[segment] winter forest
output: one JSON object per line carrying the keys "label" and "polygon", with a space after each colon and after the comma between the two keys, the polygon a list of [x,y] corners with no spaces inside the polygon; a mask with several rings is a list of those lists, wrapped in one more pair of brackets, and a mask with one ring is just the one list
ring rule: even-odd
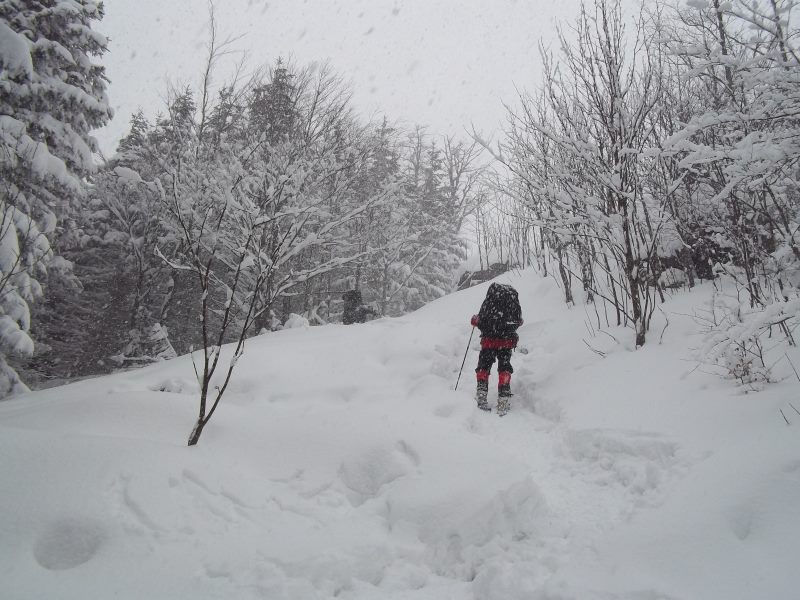
{"label": "winter forest", "polygon": [[637,14],[625,15],[619,1],[584,5],[577,21],[560,26],[558,50],[543,49],[544,81],[508,102],[507,128],[494,144],[475,134],[463,140],[393,124],[389,116],[369,121],[355,111],[347,86],[330,65],[307,67],[278,57],[246,76],[244,67],[221,84],[214,69],[236,40],[222,37],[210,12],[206,64],[197,87],[163,89],[166,104],[159,115],[136,114],[112,158],[98,164],[91,131],[111,119],[103,67],[102,2],[3,2],[2,392],[8,394],[37,385],[126,368],[236,341],[284,326],[294,314],[314,325],[342,321],[345,291],[358,290],[366,314],[399,316],[455,289],[469,242],[477,249],[482,270],[501,262],[504,269],[532,266],[557,278],[568,304],[580,293],[592,303],[596,328],[622,323],[634,330],[636,347],[647,343],[651,317],[670,290],[712,279],[729,281],[707,316],[708,344],[703,357],[747,385],[771,379],[763,347],[780,340],[791,346],[798,309],[798,150],[794,133],[798,69],[791,1],[646,3]]}
{"label": "winter forest", "polygon": [[[557,23],[553,43],[538,43],[539,80],[516,82],[517,95],[502,98],[502,129],[487,132],[467,121],[457,135],[381,113],[368,115],[355,101],[346,66],[324,61],[305,64],[291,55],[248,57],[243,39],[220,25],[213,2],[207,7],[202,70],[190,75],[191,84],[164,81],[159,111],[138,110],[113,153],[104,156],[93,134],[115,117],[103,59],[114,45],[103,33],[104,2],[92,0],[0,0],[0,400],[122,372],[125,382],[191,355],[189,383],[171,375],[148,385],[150,391],[189,394],[192,418],[182,423],[191,445],[225,446],[224,438],[200,436],[216,411],[254,386],[256,366],[239,367],[254,341],[287,340],[296,358],[264,353],[263,366],[311,360],[315,349],[283,334],[343,331],[344,346],[366,344],[358,324],[374,320],[388,335],[416,310],[435,310],[436,301],[503,274],[519,274],[525,322],[537,322],[514,361],[533,355],[531,370],[551,359],[534,340],[547,338],[530,278],[553,285],[555,303],[578,324],[552,337],[552,349],[571,343],[585,355],[609,365],[608,379],[648,379],[640,354],[670,338],[680,308],[697,335],[674,342],[685,369],[704,373],[753,404],[761,392],[800,382],[796,349],[800,309],[800,11],[797,0],[582,0],[573,18]],[[646,587],[630,593],[576,591],[520,575],[506,557],[520,548],[461,533],[456,551],[451,533],[428,544],[432,575],[402,551],[378,559],[401,570],[354,576],[377,589],[391,578],[396,590],[426,589],[432,598],[700,598]],[[599,433],[604,426],[588,421],[578,433],[570,432],[555,460],[583,460],[603,452],[623,452],[616,469],[627,487],[646,480],[631,507],[649,506],[647,493],[689,466],[668,441],[624,436],[624,451]],[[368,464],[344,462],[337,468],[353,507],[365,506],[421,461],[402,440]],[[259,598],[393,597],[334,581],[345,566],[311,562],[314,592],[283,567],[282,591],[226,575]],[[504,531],[515,540],[570,538],[568,534],[519,525],[533,512],[524,486],[510,484],[494,501],[499,515],[480,530]],[[770,414],[777,427],[800,423],[800,404],[784,392]],[[561,419],[565,410],[523,389],[518,400],[539,418]],[[311,491],[297,474],[302,514],[314,514],[330,491]],[[124,488],[124,502],[146,527],[163,533],[166,526],[147,522],[135,488]],[[443,368],[451,391],[467,338],[461,335]],[[558,544],[541,542],[523,559],[539,565]],[[407,343],[409,356],[420,338],[445,332],[435,318]],[[486,572],[477,549],[492,546],[502,566]],[[249,513],[251,499],[228,496],[232,513]],[[788,597],[720,591],[707,598]],[[35,555],[40,564],[63,558],[47,546]],[[443,578],[473,585],[443,594]],[[417,508],[385,502],[414,522]],[[473,359],[468,358],[462,380],[471,394]],[[374,339],[375,357],[396,342]],[[469,307],[463,302],[462,331],[469,335]],[[617,499],[599,507],[616,516]],[[797,479],[796,434],[794,467],[780,467]],[[797,511],[779,514],[795,527]],[[484,291],[470,298],[476,313]],[[638,467],[641,455],[659,466]],[[23,585],[18,598],[37,597]],[[349,382],[334,391],[347,399]],[[79,527],[81,542],[95,539]],[[450,417],[447,405],[435,415]]]}

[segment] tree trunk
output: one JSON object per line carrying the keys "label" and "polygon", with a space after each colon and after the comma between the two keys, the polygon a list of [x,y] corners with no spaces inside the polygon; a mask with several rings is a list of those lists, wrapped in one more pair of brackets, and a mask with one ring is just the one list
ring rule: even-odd
{"label": "tree trunk", "polygon": [[628,214],[628,207],[626,202],[623,207],[623,231],[625,242],[625,273],[628,283],[632,309],[632,314],[636,336],[636,347],[639,348],[645,344],[645,337],[646,329],[642,311],[636,261],[634,260],[632,234]]}
{"label": "tree trunk", "polygon": [[190,435],[188,442],[188,446],[193,446],[197,444],[199,440],[201,434],[205,425],[204,419],[201,416],[198,420]]}
{"label": "tree trunk", "polygon": [[592,253],[588,247],[582,243],[578,243],[577,248],[578,248],[579,260],[581,267],[581,273],[584,292],[586,293],[586,301],[590,303],[594,303],[594,295],[593,291],[594,287],[594,275],[592,265],[593,260]]}
{"label": "tree trunk", "polygon": [[565,298],[565,302],[568,304],[574,304],[574,300],[572,294],[570,277],[568,272],[564,265],[563,258],[563,251],[559,245],[557,253],[559,268],[559,272],[564,286]]}
{"label": "tree trunk", "polygon": [[208,346],[204,347],[205,359],[205,364],[203,372],[203,380],[200,393],[201,394],[198,418],[196,423],[190,435],[188,442],[188,446],[193,446],[197,444],[201,435],[208,418],[206,414],[206,409],[210,376],[208,368],[208,357],[207,350]]}

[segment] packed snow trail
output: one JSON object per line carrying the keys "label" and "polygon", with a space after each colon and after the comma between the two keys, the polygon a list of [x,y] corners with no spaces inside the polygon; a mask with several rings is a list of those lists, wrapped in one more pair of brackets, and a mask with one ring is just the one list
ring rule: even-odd
{"label": "packed snow trail", "polygon": [[[195,449],[184,446],[196,413],[197,386],[187,357],[139,370],[41,392],[0,404],[0,482],[0,575],[9,598],[127,598],[410,599],[597,600],[793,598],[800,580],[791,565],[800,525],[800,423],[788,428],[776,419],[777,409],[797,394],[797,384],[787,381],[755,396],[742,395],[728,383],[702,373],[686,376],[692,365],[684,361],[695,324],[679,317],[703,300],[703,290],[671,299],[664,342],[630,353],[628,330],[592,335],[587,323],[596,317],[581,306],[567,309],[552,282],[527,271],[499,279],[518,288],[526,324],[519,330],[523,352],[514,353],[513,411],[503,419],[478,410],[472,397],[478,340],[474,337],[458,393],[452,390],[470,332],[469,317],[481,303],[486,284],[449,296],[405,317],[357,325],[291,329],[250,340],[217,413]],[[607,358],[587,350],[584,339]]]}

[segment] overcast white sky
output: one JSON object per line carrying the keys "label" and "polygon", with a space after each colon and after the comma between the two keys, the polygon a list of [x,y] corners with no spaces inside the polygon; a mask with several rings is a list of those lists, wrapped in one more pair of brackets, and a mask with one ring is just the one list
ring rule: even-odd
{"label": "overcast white sky", "polygon": [[[429,125],[433,132],[461,134],[472,123],[485,132],[493,131],[504,117],[501,101],[515,98],[515,86],[533,88],[540,75],[539,42],[552,43],[557,19],[572,21],[579,7],[579,0],[219,0],[215,3],[219,28],[223,35],[242,35],[235,48],[248,52],[251,66],[273,62],[278,55],[291,55],[299,63],[329,60],[336,71],[353,85],[355,105],[365,114],[384,113],[392,119]],[[150,118],[163,107],[167,80],[196,84],[199,80],[207,42],[208,0],[105,0],[106,17],[96,28],[112,39],[103,61],[110,79],[109,96],[116,115],[111,124],[96,134],[105,154],[112,154],[120,137],[126,133],[131,114],[141,107]]]}

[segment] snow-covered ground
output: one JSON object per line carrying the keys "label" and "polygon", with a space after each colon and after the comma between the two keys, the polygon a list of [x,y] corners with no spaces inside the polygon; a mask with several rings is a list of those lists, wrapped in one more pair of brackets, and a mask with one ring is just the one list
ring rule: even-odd
{"label": "snow-covered ground", "polygon": [[[479,307],[487,284],[448,296],[406,317],[357,325],[291,329],[250,340],[230,389],[196,448],[184,446],[196,414],[196,386],[188,357],[139,370],[35,393],[0,404],[0,596],[14,600],[52,598],[416,599],[682,600],[789,599],[800,598],[800,573],[795,565],[800,545],[800,419],[797,380],[788,379],[754,395],[699,369],[689,359],[696,324],[687,316],[708,297],[708,288],[675,296],[663,308],[671,321],[658,344],[663,322],[655,322],[648,346],[630,352],[628,330],[590,336],[585,307],[566,308],[553,281],[525,271],[500,278],[518,288],[526,322],[520,331],[524,351],[514,354],[514,407],[506,418],[477,411],[471,398],[478,342],[475,338],[459,391],[452,390],[470,331],[467,320]],[[607,356],[591,353],[584,340]]]}

